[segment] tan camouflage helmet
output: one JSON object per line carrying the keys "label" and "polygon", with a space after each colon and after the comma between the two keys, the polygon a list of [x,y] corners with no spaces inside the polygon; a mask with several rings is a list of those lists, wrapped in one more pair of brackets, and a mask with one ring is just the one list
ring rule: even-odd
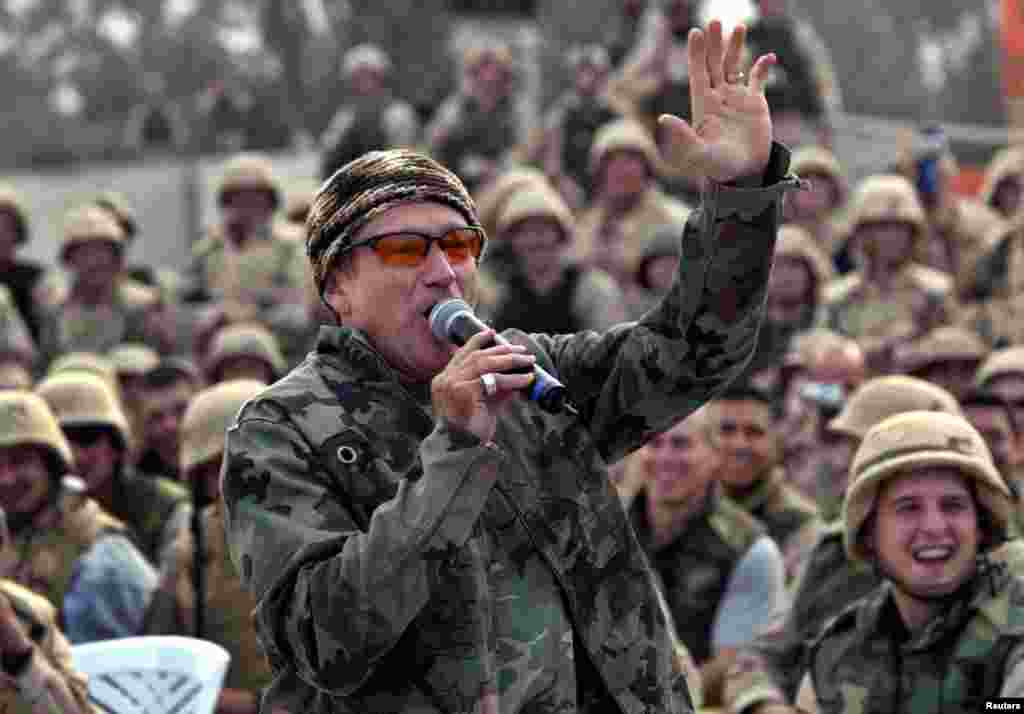
{"label": "tan camouflage helmet", "polygon": [[275,211],[282,203],[281,188],[275,175],[270,157],[260,153],[243,153],[234,156],[225,165],[217,190],[218,205],[223,206],[233,192],[248,190],[265,191],[271,195]]}
{"label": "tan camouflage helmet", "polygon": [[834,154],[826,148],[818,145],[807,145],[794,150],[790,164],[790,171],[804,179],[809,175],[814,174],[826,176],[832,180],[836,190],[836,196],[837,206],[842,204],[846,199],[849,189],[842,166]]}
{"label": "tan camouflage helmet", "polygon": [[590,151],[590,170],[592,175],[597,176],[601,171],[603,162],[610,153],[618,151],[630,151],[638,153],[644,157],[652,174],[659,175],[663,170],[660,154],[655,140],[643,123],[631,117],[612,121],[604,125],[596,132]]}
{"label": "tan camouflage helmet", "polygon": [[925,212],[918,198],[915,187],[903,176],[895,174],[879,174],[869,176],[860,182],[850,202],[848,230],[850,234],[854,233],[861,224],[884,221],[897,221],[906,223],[912,226],[915,245],[927,236],[927,228]]}
{"label": "tan camouflage helmet", "polygon": [[466,73],[474,73],[484,62],[493,62],[510,72],[514,71],[515,59],[511,47],[506,43],[500,40],[489,38],[470,43],[463,51],[461,55],[462,71]]}
{"label": "tan camouflage helmet", "polygon": [[543,171],[530,167],[515,167],[502,173],[492,182],[486,185],[475,198],[479,221],[490,238],[496,236],[498,231],[498,219],[510,198],[514,196],[522,189],[526,187],[551,187],[549,182]]}
{"label": "tan camouflage helmet", "polygon": [[19,361],[6,359],[0,359],[0,390],[31,390],[33,385],[33,380],[31,371],[23,364]]}
{"label": "tan camouflage helmet", "polygon": [[372,43],[364,43],[353,47],[346,52],[342,61],[342,72],[347,79],[360,70],[370,70],[385,74],[391,71],[393,66],[389,57],[380,47]]}
{"label": "tan camouflage helmet", "polygon": [[883,420],[901,413],[913,411],[926,411],[934,413],[962,414],[959,404],[955,397],[945,389],[919,378],[902,375],[889,375],[868,380],[852,393],[839,414],[826,425],[830,431],[862,439],[871,428]]}
{"label": "tan camouflage helmet", "polygon": [[102,379],[117,392],[119,391],[116,370],[109,359],[99,354],[90,352],[69,352],[55,359],[50,365],[47,371],[47,377],[67,372],[72,372],[76,373],[83,372],[95,375]]}
{"label": "tan camouflage helmet", "polygon": [[138,232],[138,224],[133,211],[126,197],[118,192],[110,190],[102,193],[94,200],[95,205],[109,212],[119,224],[124,232],[127,240],[131,242],[136,236]]}
{"label": "tan camouflage helmet", "polygon": [[792,224],[787,224],[779,228],[775,251],[776,258],[783,257],[798,259],[803,261],[810,271],[816,296],[820,302],[823,298],[824,287],[834,278],[834,273],[832,263],[808,231],[802,227]]}
{"label": "tan camouflage helmet", "polygon": [[992,352],[980,366],[975,376],[976,386],[983,387],[996,378],[1006,375],[1019,375],[1024,376],[1024,345],[1019,345]]}
{"label": "tan camouflage helmet", "polygon": [[139,343],[125,343],[111,350],[108,354],[108,358],[116,374],[123,376],[142,376],[160,364],[160,355],[152,348],[147,345]]}
{"label": "tan camouflage helmet", "polygon": [[69,212],[65,221],[63,237],[59,256],[62,263],[67,261],[70,250],[73,246],[89,242],[108,242],[123,251],[125,245],[127,241],[127,236],[119,223],[108,211],[96,205],[91,204],[78,207]]}
{"label": "tan camouflage helmet", "polygon": [[497,238],[505,238],[516,225],[529,218],[544,218],[554,221],[560,227],[563,243],[571,242],[574,235],[574,222],[571,212],[559,194],[549,187],[529,186],[514,193],[506,203],[497,220]]}
{"label": "tan camouflage helmet", "polygon": [[266,388],[266,384],[257,380],[240,379],[227,381],[205,389],[194,396],[183,416],[180,429],[181,438],[180,455],[181,469],[185,473],[223,453],[225,446],[225,433],[246,401],[254,397]]}
{"label": "tan camouflage helmet", "polygon": [[984,360],[989,351],[983,340],[970,330],[954,326],[943,326],[935,329],[911,343],[899,346],[894,356],[898,371],[911,374],[935,364],[954,361],[974,362],[977,366]]}
{"label": "tan camouflage helmet", "polygon": [[206,372],[211,380],[216,381],[219,370],[225,361],[237,357],[251,357],[262,360],[270,367],[275,378],[281,377],[287,369],[285,361],[277,340],[271,332],[261,325],[254,323],[235,323],[221,328],[213,337],[207,354],[206,365]]}
{"label": "tan camouflage helmet", "polygon": [[851,561],[870,562],[871,556],[863,543],[862,530],[874,507],[881,484],[919,468],[952,467],[974,482],[978,508],[987,510],[994,533],[987,534],[989,545],[1000,543],[1007,537],[1014,511],[1013,497],[995,466],[985,441],[964,417],[952,414],[915,411],[896,415],[884,420],[869,430],[855,455],[851,469],[851,484],[843,504],[844,546]]}
{"label": "tan camouflage helmet", "polygon": [[83,372],[64,372],[47,378],[38,384],[35,391],[45,400],[62,428],[80,426],[103,426],[111,428],[119,440],[121,449],[127,452],[131,446],[131,432],[127,418],[117,395],[101,377]]}
{"label": "tan camouflage helmet", "polygon": [[52,476],[59,477],[71,471],[73,460],[73,454],[70,446],[63,434],[55,417],[48,405],[42,398],[33,392],[17,390],[0,391],[0,447],[10,447],[24,445],[36,445],[46,449],[54,461],[54,465],[60,473],[53,473]]}
{"label": "tan camouflage helmet", "polygon": [[23,244],[27,242],[29,237],[29,230],[28,215],[22,198],[11,185],[0,185],[0,211],[6,211],[14,218],[16,225],[16,244]]}

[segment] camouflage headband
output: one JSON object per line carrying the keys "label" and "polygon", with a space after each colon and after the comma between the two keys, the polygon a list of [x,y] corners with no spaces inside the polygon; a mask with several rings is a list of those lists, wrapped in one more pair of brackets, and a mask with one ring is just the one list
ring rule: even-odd
{"label": "camouflage headband", "polygon": [[454,173],[427,156],[405,149],[369,152],[338,170],[319,189],[314,199],[307,222],[306,251],[311,263],[318,292],[323,295],[326,279],[337,258],[347,250],[362,227],[387,210],[403,204],[429,201],[449,206],[459,212],[470,225],[479,226],[475,204],[462,182]]}

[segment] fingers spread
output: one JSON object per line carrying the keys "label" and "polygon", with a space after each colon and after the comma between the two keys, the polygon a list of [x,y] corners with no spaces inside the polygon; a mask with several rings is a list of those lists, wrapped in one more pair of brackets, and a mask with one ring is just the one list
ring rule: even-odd
{"label": "fingers spread", "polygon": [[725,81],[723,66],[723,60],[725,52],[722,28],[720,20],[714,20],[708,25],[707,36],[707,46],[706,59],[711,86],[717,88],[722,86]]}
{"label": "fingers spread", "polygon": [[694,28],[690,30],[688,37],[688,52],[689,76],[691,87],[691,92],[694,97],[701,96],[711,86],[707,66],[707,43],[705,33],[699,29]]}

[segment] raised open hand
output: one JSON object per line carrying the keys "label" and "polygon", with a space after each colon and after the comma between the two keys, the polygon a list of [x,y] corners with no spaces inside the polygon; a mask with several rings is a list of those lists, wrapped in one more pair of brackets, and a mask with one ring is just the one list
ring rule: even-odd
{"label": "raised open hand", "polygon": [[663,158],[668,165],[691,174],[699,174],[719,182],[727,182],[743,176],[759,175],[767,164],[771,149],[772,124],[764,92],[764,84],[771,66],[776,61],[775,54],[762,55],[754,62],[748,78],[740,70],[744,52],[746,26],[738,25],[726,41],[720,20],[712,20],[705,31],[693,28],[688,35],[688,56],[693,126],[678,117],[666,114],[659,117]]}

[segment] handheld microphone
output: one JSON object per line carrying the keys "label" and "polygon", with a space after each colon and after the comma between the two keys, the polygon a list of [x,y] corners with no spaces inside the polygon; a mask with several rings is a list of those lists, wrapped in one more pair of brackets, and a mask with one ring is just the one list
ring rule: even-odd
{"label": "handheld microphone", "polygon": [[[433,334],[438,338],[462,346],[474,335],[491,328],[478,318],[467,303],[460,299],[454,298],[437,303],[431,310],[429,320]],[[571,412],[575,411],[566,402],[567,390],[556,378],[539,366],[535,365],[510,370],[509,373],[523,373],[532,372],[533,378],[529,385],[523,389],[523,394],[545,411],[556,414],[564,410]],[[495,334],[493,344],[511,344],[499,334]]]}

